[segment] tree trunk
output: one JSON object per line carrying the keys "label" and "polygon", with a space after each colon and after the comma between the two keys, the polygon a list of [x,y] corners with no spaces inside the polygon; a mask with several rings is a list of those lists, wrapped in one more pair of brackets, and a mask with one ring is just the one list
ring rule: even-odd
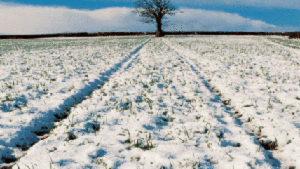
{"label": "tree trunk", "polygon": [[162,22],[161,18],[157,19],[156,20],[157,24],[157,28],[156,37],[163,37],[164,35],[164,33],[162,29]]}

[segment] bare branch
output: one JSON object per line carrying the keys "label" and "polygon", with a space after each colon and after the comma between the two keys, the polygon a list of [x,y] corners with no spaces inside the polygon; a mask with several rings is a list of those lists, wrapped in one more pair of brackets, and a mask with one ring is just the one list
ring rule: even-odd
{"label": "bare branch", "polygon": [[171,0],[137,0],[133,3],[135,3],[135,10],[133,11],[132,12],[139,15],[142,19],[139,21],[146,23],[151,23],[156,22],[157,24],[158,33],[160,30],[162,33],[162,26],[163,24],[162,19],[163,21],[165,15],[174,15],[178,12],[180,12],[180,11],[176,9],[176,7],[171,4]]}

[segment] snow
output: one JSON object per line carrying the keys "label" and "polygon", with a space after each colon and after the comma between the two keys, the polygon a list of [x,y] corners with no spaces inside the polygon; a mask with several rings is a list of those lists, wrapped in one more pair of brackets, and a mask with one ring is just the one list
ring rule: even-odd
{"label": "snow", "polygon": [[[300,147],[299,130],[299,123],[300,119],[299,110],[299,105],[300,83],[299,75],[300,71],[299,63],[295,62],[300,60],[299,51],[292,48],[285,47],[294,42],[283,38],[272,37],[268,38],[251,36],[247,37],[232,36],[222,38],[218,37],[212,38],[188,38],[184,39],[174,38],[170,38],[174,43],[170,44],[174,50],[185,56],[190,58],[195,64],[195,68],[207,79],[209,79],[212,88],[216,88],[221,94],[224,100],[230,100],[232,109],[242,115],[240,118],[248,132],[252,132],[261,140],[269,140],[278,142],[278,149],[273,155],[282,162],[284,166],[300,166],[300,155],[294,148]],[[279,45],[272,42],[280,42]]]}
{"label": "snow", "polygon": [[0,123],[1,127],[1,145],[5,147],[3,151],[14,152],[12,157],[10,152],[7,158],[4,152],[4,154],[1,159],[5,163],[5,158],[12,159],[21,157],[25,154],[21,152],[19,147],[24,150],[39,140],[34,133],[44,131],[49,131],[57,117],[64,116],[65,112],[74,105],[80,102],[96,88],[103,84],[110,75],[116,71],[121,64],[129,59],[136,51],[131,51],[149,38],[147,37],[140,37],[138,38],[125,38],[117,39],[113,38],[109,39],[103,38],[89,38],[77,40],[61,40],[57,41],[49,39],[35,40],[24,40],[20,41],[14,40],[8,40],[2,41],[3,46],[8,46],[16,50],[5,48],[1,53],[1,72],[11,72],[0,75],[1,105]]}
{"label": "snow", "polygon": [[[299,81],[299,51],[281,43],[292,43],[287,39],[275,37],[239,36],[210,36],[172,37],[164,38],[134,37],[112,38],[81,38],[26,40],[22,41],[12,40],[0,41],[2,47],[0,51],[1,64],[0,86],[2,102],[0,112],[0,167],[13,165],[13,168],[150,168],[286,168],[291,166],[300,167],[299,154],[300,141],[299,134]],[[261,144],[277,141],[276,150],[264,148]],[[17,160],[14,165],[7,162]]]}

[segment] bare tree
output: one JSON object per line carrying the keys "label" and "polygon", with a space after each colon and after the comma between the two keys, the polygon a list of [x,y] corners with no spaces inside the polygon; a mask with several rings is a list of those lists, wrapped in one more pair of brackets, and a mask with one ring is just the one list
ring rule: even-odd
{"label": "bare tree", "polygon": [[133,12],[137,14],[142,18],[140,21],[146,23],[155,23],[156,21],[157,27],[156,37],[160,37],[164,36],[164,33],[162,29],[164,16],[167,15],[174,15],[179,11],[171,4],[171,0],[137,0],[133,3],[135,3],[135,9]]}

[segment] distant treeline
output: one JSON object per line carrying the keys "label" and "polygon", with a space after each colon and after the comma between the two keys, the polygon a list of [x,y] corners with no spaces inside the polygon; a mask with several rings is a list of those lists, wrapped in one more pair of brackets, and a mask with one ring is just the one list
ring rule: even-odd
{"label": "distant treeline", "polygon": [[289,38],[291,39],[295,39],[298,38],[296,39],[300,38],[300,32],[292,32],[289,34]]}
{"label": "distant treeline", "polygon": [[123,36],[142,35],[155,35],[155,33],[135,32],[107,32],[91,33],[84,32],[80,33],[66,33],[50,34],[46,34],[28,35],[0,35],[0,39],[28,39],[41,38],[45,38],[62,37],[88,37],[107,36]]}
{"label": "distant treeline", "polygon": [[[27,35],[0,35],[0,39],[27,39],[42,38],[63,37],[87,37],[108,36],[130,36],[151,35],[155,35],[155,32],[108,32],[90,33],[85,32],[81,33],[67,33],[51,34],[47,34]],[[300,38],[300,32],[197,32],[193,31],[195,32],[165,32],[165,35],[254,35],[263,36],[272,35],[285,36],[289,36],[289,38]]]}

